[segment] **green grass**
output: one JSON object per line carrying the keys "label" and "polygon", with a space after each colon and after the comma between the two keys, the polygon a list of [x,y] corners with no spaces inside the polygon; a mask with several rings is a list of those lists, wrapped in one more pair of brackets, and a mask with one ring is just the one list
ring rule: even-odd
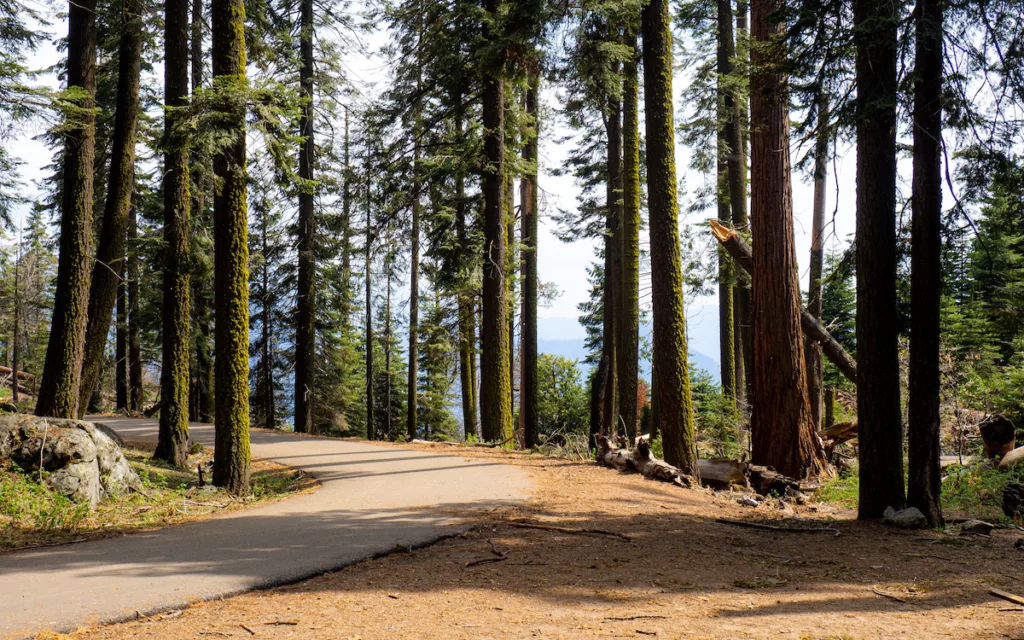
{"label": "green grass", "polygon": [[[948,476],[942,485],[942,503],[945,516],[956,516],[973,517],[1000,524],[1010,524],[1011,520],[1002,513],[1002,492],[1009,482],[1024,482],[1024,469],[1020,468],[1003,471],[993,468],[976,466],[967,468],[954,466],[943,469],[943,475]],[[849,508],[857,508],[859,479],[855,468],[825,482],[815,495],[820,502],[837,504]]]}
{"label": "green grass", "polygon": [[179,469],[151,459],[149,452],[128,449],[124,453],[142,480],[143,491],[104,500],[92,511],[87,504],[75,503],[41,483],[38,472],[28,473],[8,462],[0,462],[0,552],[21,548],[103,537],[202,519],[217,513],[241,509],[256,503],[274,500],[315,487],[317,483],[306,474],[278,465],[261,461],[255,462],[251,482],[251,495],[239,499],[220,490],[201,489],[197,487],[197,466],[208,462],[211,454],[199,453],[190,457],[189,468]]}

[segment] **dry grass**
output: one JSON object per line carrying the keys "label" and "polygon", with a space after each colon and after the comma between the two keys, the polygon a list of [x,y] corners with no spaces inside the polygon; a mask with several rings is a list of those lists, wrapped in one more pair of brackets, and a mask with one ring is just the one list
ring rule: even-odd
{"label": "dry grass", "polygon": [[[991,585],[1021,594],[1024,554],[1013,549],[1016,532],[1000,529],[990,538],[959,538],[956,546],[941,544],[943,533],[898,531],[854,520],[853,513],[823,504],[797,508],[802,526],[838,526],[841,536],[756,531],[718,523],[717,518],[771,520],[783,525],[793,517],[769,506],[741,508],[731,494],[684,490],[582,463],[507,452],[475,449],[452,451],[453,455],[499,459],[531,469],[538,485],[536,498],[524,507],[476,514],[479,524],[472,532],[411,553],[397,553],[290,586],[192,606],[186,610],[125,624],[82,629],[70,637],[83,640],[123,638],[383,638],[731,638],[1024,638],[1019,609],[988,595]],[[570,528],[600,529],[629,536],[631,542],[601,534],[574,534],[509,526],[512,519]]]}

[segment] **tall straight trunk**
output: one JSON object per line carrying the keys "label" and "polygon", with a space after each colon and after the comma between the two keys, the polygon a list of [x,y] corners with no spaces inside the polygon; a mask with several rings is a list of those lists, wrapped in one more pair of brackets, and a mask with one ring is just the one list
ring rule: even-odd
{"label": "tall straight trunk", "polygon": [[629,55],[623,66],[623,107],[622,136],[623,144],[622,199],[617,236],[619,243],[618,303],[616,310],[616,353],[618,400],[618,412],[629,442],[634,442],[637,435],[638,413],[639,306],[640,232],[639,93],[637,59],[638,55],[636,35],[627,29],[626,39]]}
{"label": "tall straight trunk", "polygon": [[248,393],[249,362],[248,357],[249,306],[248,295],[247,186],[244,90],[246,86],[244,29],[245,9],[243,0],[212,0],[212,54],[214,85],[221,115],[220,128],[229,141],[214,157],[214,172],[219,181],[214,200],[215,299],[216,317],[215,330],[216,438],[213,483],[237,494],[248,491],[250,474],[249,410]]}
{"label": "tall straight trunk", "polygon": [[374,410],[374,351],[372,285],[372,227],[370,201],[371,191],[367,182],[366,196],[365,263],[365,308],[366,312],[365,333],[366,402],[366,424],[367,438],[373,441],[376,437],[376,430]]}
{"label": "tall straight trunk", "polygon": [[189,162],[187,139],[179,129],[182,112],[188,105],[189,85],[189,0],[165,0],[165,95],[164,144],[165,148],[163,180],[164,206],[163,343],[163,354],[161,376],[161,403],[158,444],[153,456],[177,466],[186,465],[188,452],[188,413],[190,350],[190,296],[189,227],[190,223]]}
{"label": "tall straight trunk", "polygon": [[298,270],[295,351],[295,391],[294,428],[297,433],[313,432],[314,374],[315,327],[314,322],[315,294],[315,253],[314,249],[315,227],[313,175],[313,166],[315,150],[314,137],[313,18],[313,0],[300,0],[300,90],[303,100],[302,112],[299,123],[300,134],[303,138],[299,155],[299,177],[305,182],[299,193],[298,240]]}
{"label": "tall straight trunk", "polygon": [[752,459],[755,463],[775,467],[781,474],[798,478],[819,473],[828,467],[822,447],[813,430],[807,396],[805,364],[800,319],[800,299],[793,231],[792,195],[789,148],[788,78],[780,67],[786,53],[780,38],[785,25],[776,18],[784,0],[756,0],[752,5],[752,35],[758,46],[753,47],[751,85],[752,224],[754,263],[752,277],[753,329],[754,339],[753,370]]}
{"label": "tall straight trunk", "polygon": [[348,106],[344,107],[344,157],[342,203],[342,271],[343,277],[342,300],[342,323],[346,330],[350,327],[351,319],[353,293],[351,285],[351,255],[352,251],[351,232],[351,192],[350,183],[352,179],[350,159],[349,116]]}
{"label": "tall straight trunk", "polygon": [[[476,309],[474,292],[470,289],[472,281],[469,254],[466,250],[468,239],[466,225],[467,209],[466,205],[464,169],[460,163],[455,175],[455,187],[456,229],[460,249],[460,276],[462,280],[459,284],[458,307],[461,397],[465,437],[478,436],[479,426],[477,407],[475,355],[476,349]],[[456,100],[456,110],[455,123],[457,140],[462,140],[465,111],[464,97],[460,91]]]}
{"label": "tall straight trunk", "polygon": [[17,247],[17,254],[15,263],[14,282],[14,298],[13,303],[14,321],[12,347],[12,401],[16,407],[20,400],[19,362],[20,352],[20,330],[22,310],[21,311],[20,288],[21,243],[19,236],[19,243]]}
{"label": "tall straight trunk", "polygon": [[[194,271],[191,278],[193,323],[192,329],[194,357],[190,374],[191,390],[189,404],[190,421],[212,422],[213,404],[213,360],[210,347],[211,343],[210,290],[207,272]],[[206,205],[209,186],[209,167],[206,159],[197,152],[191,156],[190,173],[193,183],[190,217],[193,221],[195,228],[208,229],[212,224]],[[194,95],[203,85],[203,37],[204,29],[203,0],[192,0],[190,47],[191,71],[191,87]]]}
{"label": "tall straight trunk", "polygon": [[139,255],[137,243],[137,210],[133,204],[130,209],[127,232],[126,265],[127,282],[126,287],[127,311],[127,358],[128,380],[128,409],[135,414],[143,410],[144,391],[143,386],[143,372],[141,348],[141,329],[139,320],[140,294],[139,278],[140,274]]}
{"label": "tall straight trunk", "polygon": [[514,178],[506,163],[505,185],[506,189],[505,197],[506,209],[506,237],[508,244],[506,253],[507,259],[506,293],[508,306],[507,313],[508,347],[508,365],[510,385],[510,391],[508,399],[510,415],[514,418],[515,412],[515,393],[516,389],[515,360],[515,327],[517,299],[516,283],[515,246],[515,227]]}
{"label": "tall straight trunk", "polygon": [[896,276],[897,261],[895,219],[896,176],[897,26],[899,18],[898,5],[882,0],[853,0],[854,34],[856,44],[857,124],[857,215],[856,238],[857,298],[856,330],[857,336],[857,399],[860,475],[858,516],[865,519],[879,518],[887,507],[902,508],[905,501],[903,467],[899,369]]}
{"label": "tall straight trunk", "polygon": [[941,525],[943,520],[940,499],[940,371],[939,364],[940,330],[942,200],[941,151],[942,122],[943,0],[919,0],[917,5],[914,110],[913,210],[911,268],[911,320],[909,409],[908,504],[922,510],[932,527]]}
{"label": "tall straight trunk", "polygon": [[[732,39],[732,22],[733,18],[731,0],[717,0],[717,17],[718,29],[717,52],[718,89],[717,112],[717,174],[716,187],[718,220],[728,226],[732,219],[728,158],[733,151],[730,145],[727,126],[731,116],[726,98],[731,92],[728,86],[732,69],[731,58],[734,54]],[[722,390],[731,406],[735,406],[737,381],[736,346],[735,332],[734,277],[732,261],[724,247],[718,246],[718,270],[720,359]]]}
{"label": "tall straight trunk", "polygon": [[129,391],[127,357],[127,289],[125,281],[126,277],[126,254],[122,250],[121,264],[117,294],[116,307],[115,354],[115,407],[118,412],[127,411]]}
{"label": "tall straight trunk", "polygon": [[[415,143],[413,165],[413,197],[411,209],[412,218],[410,240],[410,291],[408,348],[407,413],[406,430],[410,440],[416,439],[418,427],[418,359],[420,252],[420,245],[422,206],[419,184],[420,176],[420,148],[418,138]],[[415,109],[413,132],[418,136],[420,129],[419,105]],[[417,90],[421,87],[417,78]]]}
{"label": "tall straight trunk", "polygon": [[521,419],[523,426],[523,446],[528,449],[537,445],[539,433],[538,412],[538,348],[537,339],[538,270],[537,257],[538,223],[537,172],[539,121],[538,103],[539,81],[539,68],[530,68],[525,98],[526,116],[532,129],[526,132],[522,154],[526,167],[521,180],[521,206],[522,300],[521,342],[522,346],[520,395],[521,399]]}
{"label": "tall straight trunk", "polygon": [[[742,232],[749,232],[749,224],[747,198],[747,185],[748,111],[748,97],[746,93],[735,90],[726,94],[725,99],[727,107],[726,136],[731,152],[728,158],[729,184],[733,227]],[[734,327],[737,406],[745,407],[752,390],[753,340],[751,317],[750,280],[744,273],[736,273],[737,281],[734,287]],[[748,3],[739,0],[736,9],[736,38],[723,38],[724,45],[733,47],[728,57],[730,61],[730,73],[735,73],[736,39],[746,40],[749,36],[747,23]]]}
{"label": "tall straight trunk", "polygon": [[674,137],[674,119],[672,85],[672,36],[668,0],[651,0],[642,10],[644,85],[646,111],[647,155],[653,310],[653,403],[652,430],[662,434],[665,461],[694,476],[698,475],[696,443],[688,367],[686,331],[679,236]]}
{"label": "tall straight trunk", "polygon": [[[819,120],[816,135],[814,182],[814,197],[808,290],[808,301],[807,310],[820,322],[822,311],[823,244],[827,173],[827,157],[829,146],[829,107],[827,94],[822,92],[819,107]],[[805,351],[809,398],[812,423],[816,431],[821,429],[822,414],[823,362],[821,345],[809,337],[805,337]]]}
{"label": "tall straight trunk", "polygon": [[95,147],[95,116],[92,110],[95,102],[97,37],[95,24],[96,0],[79,0],[69,5],[66,80],[68,88],[76,88],[84,93],[76,105],[83,111],[71,114],[64,136],[63,181],[58,266],[52,319],[41,384],[35,410],[36,415],[63,418],[77,418],[81,370],[85,345],[92,254],[93,182],[93,166]]}
{"label": "tall straight trunk", "polygon": [[386,289],[384,321],[384,335],[383,348],[384,352],[386,380],[385,391],[385,418],[386,438],[390,440],[393,438],[392,427],[392,377],[391,358],[392,330],[391,317],[391,277],[391,267],[393,263],[392,256],[386,257]]}
{"label": "tall straight trunk", "polygon": [[104,354],[119,283],[120,262],[123,258],[127,219],[134,183],[135,137],[139,106],[140,66],[142,43],[142,16],[145,6],[140,0],[124,0],[122,6],[116,105],[108,187],[96,256],[91,277],[85,347],[83,359],[79,400],[79,416],[84,415],[89,398],[96,387]]}
{"label": "tall straight trunk", "polygon": [[[483,79],[483,129],[486,166],[483,173],[484,231],[482,322],[481,339],[481,423],[482,439],[489,441],[504,441],[512,436],[511,385],[508,365],[509,349],[507,325],[506,266],[507,245],[504,195],[505,155],[504,128],[504,83],[499,70],[490,70]],[[486,0],[484,9],[496,18],[499,12],[501,0]],[[487,28],[489,39],[497,39]]]}
{"label": "tall straight trunk", "polygon": [[[602,354],[609,361],[602,391],[601,427],[604,433],[609,434],[622,432],[617,421],[617,384],[616,324],[618,313],[617,275],[620,266],[618,229],[621,216],[622,172],[621,101],[617,97],[607,100],[606,129],[607,140],[606,171],[606,219],[604,241],[604,272]],[[612,73],[617,76],[621,73],[617,61],[612,68]],[[612,40],[618,41],[618,28],[611,31]]]}
{"label": "tall straight trunk", "polygon": [[[268,300],[269,280],[269,270],[268,265],[265,261],[261,268],[261,274],[263,298],[260,302],[261,322],[261,347],[262,387],[258,400],[262,406],[263,422],[264,427],[270,429],[276,428],[277,424],[276,415],[276,405],[274,389],[272,335],[271,324],[271,306]],[[266,257],[269,253],[266,218],[265,216],[261,230],[262,252]]]}

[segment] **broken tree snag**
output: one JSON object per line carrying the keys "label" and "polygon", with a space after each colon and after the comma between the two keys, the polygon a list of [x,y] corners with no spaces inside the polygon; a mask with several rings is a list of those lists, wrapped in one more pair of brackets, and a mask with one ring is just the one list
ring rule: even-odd
{"label": "broken tree snag", "polygon": [[[800,308],[802,329],[807,336],[820,343],[824,354],[840,371],[849,380],[856,382],[856,361],[845,350],[828,332],[814,316],[802,304]],[[735,231],[721,224],[715,220],[708,220],[713,234],[732,257],[737,264],[749,274],[752,272],[753,259],[751,249]]]}
{"label": "broken tree snag", "polygon": [[620,470],[630,470],[630,460],[632,453],[629,449],[621,448],[612,442],[609,438],[602,434],[598,434],[597,439],[598,453],[596,458],[598,463],[604,466]]}
{"label": "broken tree snag", "polygon": [[749,465],[748,474],[750,485],[759,495],[785,495],[787,490],[800,491],[800,482],[776,472],[773,468],[759,465]]}
{"label": "broken tree snag", "polygon": [[983,440],[985,457],[992,459],[1000,459],[1015,448],[1015,426],[1011,421],[1001,414],[987,416],[979,425],[979,430]]}

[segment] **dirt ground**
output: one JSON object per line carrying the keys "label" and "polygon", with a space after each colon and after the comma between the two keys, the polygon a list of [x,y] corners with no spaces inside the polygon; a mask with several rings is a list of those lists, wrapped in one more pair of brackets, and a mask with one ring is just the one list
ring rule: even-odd
{"label": "dirt ground", "polygon": [[[905,531],[854,521],[854,513],[814,504],[798,507],[796,517],[768,504],[755,508],[738,505],[735,494],[687,490],[589,464],[480,449],[451,454],[499,458],[530,469],[536,481],[536,497],[522,508],[461,515],[480,523],[474,531],[413,552],[399,552],[293,585],[202,604],[135,622],[80,630],[71,636],[77,640],[125,638],[359,638],[363,640],[405,638],[830,638],[1024,638],[1024,608],[988,594],[992,586],[1024,596],[1024,552],[1013,549],[1019,532],[998,529],[989,537],[953,537],[933,531]],[[841,533],[778,533],[715,522],[717,518],[772,522],[779,526],[834,527]],[[508,523],[516,520],[577,529],[599,529],[628,537],[519,528]]]}

